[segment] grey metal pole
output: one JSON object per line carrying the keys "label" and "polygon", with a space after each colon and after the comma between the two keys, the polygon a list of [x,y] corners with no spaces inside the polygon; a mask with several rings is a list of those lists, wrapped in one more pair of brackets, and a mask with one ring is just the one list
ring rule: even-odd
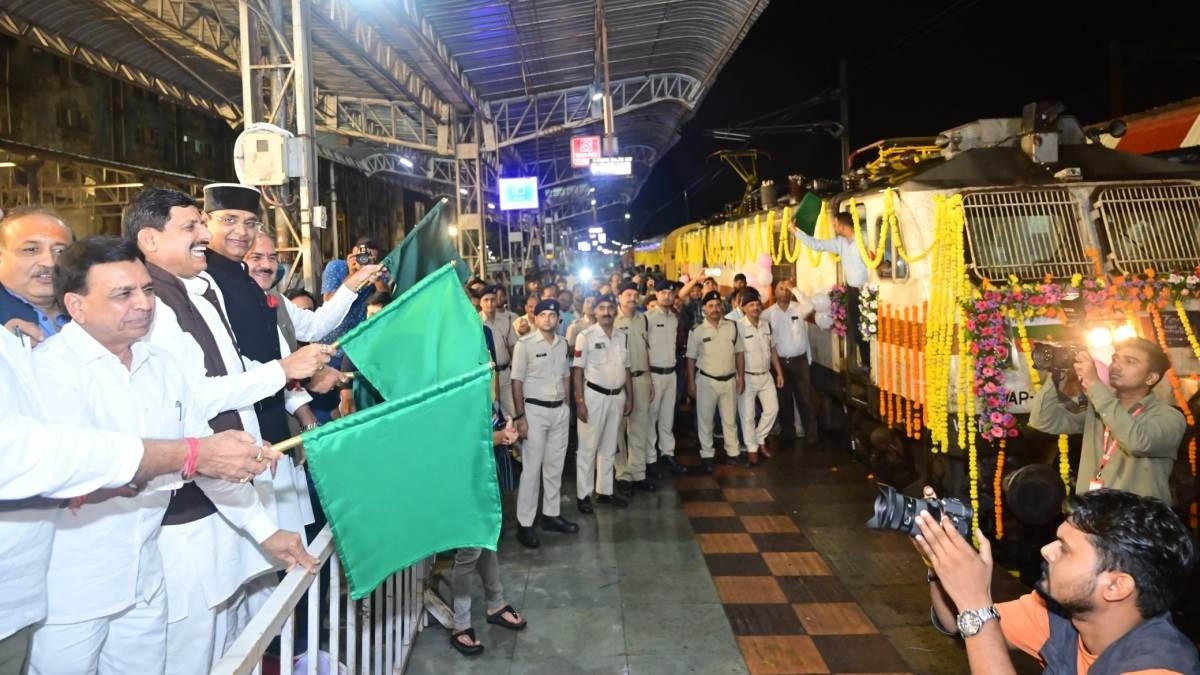
{"label": "grey metal pole", "polygon": [[337,217],[338,200],[337,195],[336,171],[334,162],[329,162],[329,183],[330,195],[329,222],[328,226],[332,233],[332,253],[333,259],[337,259],[341,257],[339,231]]}
{"label": "grey metal pole", "polygon": [[316,250],[312,230],[313,211],[317,194],[317,184],[315,142],[314,97],[308,28],[310,4],[307,0],[292,0],[293,57],[295,102],[298,148],[300,155],[299,195],[300,201],[301,253],[305,288],[314,292],[318,289]]}

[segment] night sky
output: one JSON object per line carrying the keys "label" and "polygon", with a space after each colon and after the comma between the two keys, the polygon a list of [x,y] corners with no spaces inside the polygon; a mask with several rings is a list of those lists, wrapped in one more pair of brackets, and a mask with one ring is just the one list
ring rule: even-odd
{"label": "night sky", "polygon": [[[745,145],[705,138],[704,130],[731,126],[808,100],[838,85],[838,59],[846,54],[851,74],[850,141],[852,150],[886,137],[927,136],[978,118],[1020,116],[1022,104],[1038,100],[1059,100],[1085,124],[1112,118],[1110,44],[1118,44],[1122,62],[1124,113],[1130,113],[1200,95],[1200,42],[1195,33],[1200,2],[1123,3],[1104,10],[1101,3],[955,0],[951,2],[845,2],[816,4],[797,0],[773,0],[727,64],[692,119],[681,128],[681,140],[656,165],[632,207],[634,237],[649,238],[710,215],[740,198],[744,186],[728,167],[707,180],[720,161],[704,159],[719,149],[754,147],[770,153],[773,159],[760,163],[760,178],[773,178],[783,191],[789,173],[834,178],[838,173],[840,142],[827,134],[768,135]],[[796,113],[789,124],[838,119],[837,101],[829,101]],[[683,188],[695,184],[685,205]]]}

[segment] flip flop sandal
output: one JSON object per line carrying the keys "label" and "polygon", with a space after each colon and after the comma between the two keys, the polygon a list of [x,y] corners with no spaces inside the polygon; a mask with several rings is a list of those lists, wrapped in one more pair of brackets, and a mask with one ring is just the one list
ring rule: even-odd
{"label": "flip flop sandal", "polygon": [[500,626],[515,631],[523,630],[526,626],[526,622],[523,618],[519,623],[510,621],[504,617],[505,614],[510,613],[516,616],[517,612],[513,609],[511,605],[507,605],[496,612],[487,616],[487,623]]}
{"label": "flip flop sandal", "polygon": [[[481,654],[484,650],[484,646],[477,641],[473,627],[462,631],[452,633],[450,637],[450,643],[457,651],[466,656],[473,656]],[[471,645],[465,644],[457,638],[466,635],[477,644]]]}

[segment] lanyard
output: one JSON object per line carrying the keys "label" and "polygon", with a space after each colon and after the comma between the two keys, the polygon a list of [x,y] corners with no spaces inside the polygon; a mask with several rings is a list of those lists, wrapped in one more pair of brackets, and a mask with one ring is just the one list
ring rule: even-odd
{"label": "lanyard", "polygon": [[[1099,480],[1101,473],[1111,458],[1113,451],[1118,447],[1119,443],[1115,438],[1111,438],[1111,434],[1107,425],[1104,425],[1103,440],[1103,446],[1105,450],[1096,472],[1095,480]],[[1135,419],[1145,411],[1145,406],[1138,402],[1130,412],[1131,416]]]}

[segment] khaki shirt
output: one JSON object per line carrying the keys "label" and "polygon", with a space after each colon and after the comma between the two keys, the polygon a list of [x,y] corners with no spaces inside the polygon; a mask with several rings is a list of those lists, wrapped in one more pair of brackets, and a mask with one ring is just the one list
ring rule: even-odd
{"label": "khaki shirt", "polygon": [[630,369],[635,373],[645,373],[648,369],[648,319],[645,314],[636,312],[631,316],[624,316],[619,309],[614,319],[614,328],[625,332],[628,336],[628,341],[630,356]]}
{"label": "khaki shirt", "polygon": [[744,358],[744,368],[746,373],[760,373],[769,372],[772,366],[771,355],[774,345],[774,340],[771,324],[760,317],[758,325],[754,326],[748,317],[743,317],[738,323],[745,349]]}
{"label": "khaki shirt", "polygon": [[614,328],[611,338],[605,334],[603,329],[597,324],[589,327],[581,332],[576,340],[573,367],[582,368],[585,380],[608,389],[618,389],[624,387],[626,380],[626,371],[630,369],[629,351],[627,347],[627,334]]}
{"label": "khaki shirt", "polygon": [[735,354],[744,352],[745,348],[741,333],[732,321],[723,318],[716,327],[706,319],[692,328],[689,334],[685,354],[687,358],[695,360],[697,368],[704,373],[713,376],[722,377],[736,373]]}
{"label": "khaki shirt", "polygon": [[497,368],[502,368],[511,364],[512,352],[519,338],[509,318],[496,311],[494,319],[488,320],[481,311],[480,317],[484,325],[492,331],[496,354]]}
{"label": "khaki shirt", "polygon": [[[1029,426],[1050,434],[1083,434],[1076,489],[1076,494],[1087,492],[1098,471],[1105,488],[1118,489],[1172,503],[1169,480],[1186,427],[1185,417],[1178,410],[1163,402],[1152,393],[1138,403],[1145,409],[1135,418],[1106,385],[1097,382],[1087,390],[1088,408],[1078,413],[1070,413],[1061,400],[1052,381],[1047,381],[1036,394],[1032,403]],[[1106,425],[1119,445],[1102,471],[1099,466],[1105,450],[1103,436]]]}
{"label": "khaki shirt", "polygon": [[668,312],[658,308],[645,313],[649,322],[648,343],[649,364],[654,367],[661,368],[673,368],[676,364],[676,346],[679,317],[673,312]]}
{"label": "khaki shirt", "polygon": [[566,394],[564,387],[564,379],[568,377],[570,369],[569,352],[565,339],[555,335],[553,343],[548,343],[540,330],[519,339],[514,349],[512,365],[512,379],[523,383],[523,395],[528,399],[555,402],[563,400]]}

